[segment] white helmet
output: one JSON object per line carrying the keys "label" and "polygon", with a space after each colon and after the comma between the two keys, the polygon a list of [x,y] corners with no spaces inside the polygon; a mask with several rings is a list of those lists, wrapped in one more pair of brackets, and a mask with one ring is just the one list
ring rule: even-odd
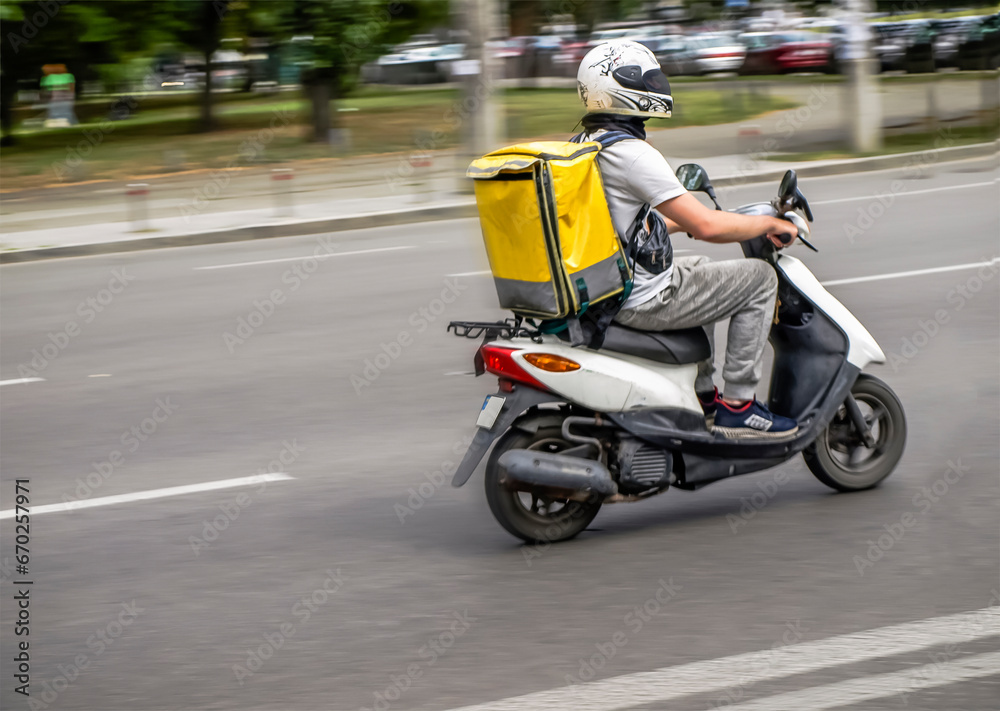
{"label": "white helmet", "polygon": [[618,114],[648,118],[670,118],[673,103],[668,79],[661,69],[653,53],[644,45],[628,40],[614,40],[599,45],[590,50],[582,60],[578,73],[578,93],[588,113]]}

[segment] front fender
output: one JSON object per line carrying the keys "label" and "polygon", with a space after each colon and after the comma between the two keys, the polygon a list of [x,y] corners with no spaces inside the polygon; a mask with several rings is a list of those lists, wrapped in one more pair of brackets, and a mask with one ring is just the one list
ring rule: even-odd
{"label": "front fender", "polygon": [[452,481],[452,486],[459,487],[466,483],[495,440],[508,430],[525,411],[541,404],[566,402],[560,396],[523,386],[516,386],[512,393],[498,392],[497,396],[505,398],[500,412],[490,429],[478,428],[471,444],[457,470]]}

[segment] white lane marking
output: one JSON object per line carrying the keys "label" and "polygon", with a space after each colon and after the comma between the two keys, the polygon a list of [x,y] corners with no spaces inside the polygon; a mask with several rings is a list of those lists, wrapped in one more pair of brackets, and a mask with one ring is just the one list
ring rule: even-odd
{"label": "white lane marking", "polygon": [[195,267],[194,270],[210,270],[286,262],[295,261],[304,261],[309,258],[324,259],[333,257],[348,256],[400,250],[414,249],[416,246],[398,246],[394,247],[377,248],[345,252],[301,256],[295,257],[227,264]]}
{"label": "white lane marking", "polygon": [[[279,472],[204,483],[166,488],[113,496],[62,503],[30,507],[31,516],[47,513],[59,512],[161,498],[243,486],[251,486],[261,483],[294,479],[290,475]],[[15,509],[0,510],[0,519],[12,518],[15,514]]]}
{"label": "white lane marking", "polygon": [[[995,264],[1000,262],[1000,256],[987,261],[908,271],[842,279],[822,282],[822,286],[832,286],[908,277],[962,270],[978,268]],[[492,272],[488,271],[471,272],[445,275],[449,277],[457,277],[489,274]]]}
{"label": "white lane marking", "polygon": [[99,373],[101,374],[93,374],[87,376],[90,378],[94,378],[111,377],[111,374]]}
{"label": "white lane marking", "polygon": [[822,286],[832,286],[908,277],[937,273],[979,268],[1000,262],[1000,258],[994,258],[987,261],[909,271],[843,279],[822,282]]}
{"label": "white lane marking", "polygon": [[779,694],[727,707],[728,711],[799,711],[803,709],[817,711],[857,704],[865,701],[887,697],[897,694],[911,694],[924,689],[958,683],[966,680],[1000,674],[1000,652],[981,654],[954,661],[926,665],[897,672],[866,676],[842,682],[812,687],[798,691]]}
{"label": "white lane marking", "polygon": [[[946,186],[916,190],[902,190],[891,193],[894,197],[903,197],[930,193],[944,191],[997,185],[997,180],[984,182],[972,183],[954,186]],[[843,203],[859,201],[874,201],[879,199],[876,195],[871,195],[837,199],[810,201],[809,205],[822,205]]]}
{"label": "white lane marking", "polygon": [[10,385],[17,384],[24,384],[28,383],[44,381],[44,378],[32,377],[26,378],[12,379],[0,381],[0,386]]}
{"label": "white lane marking", "polygon": [[958,644],[996,635],[1000,629],[1000,606],[996,606],[813,641],[775,647],[754,652],[625,675],[583,684],[565,686],[545,691],[452,710],[461,711],[607,711],[669,701],[688,695],[712,692],[864,661],[871,659],[918,651],[927,647],[952,643]]}

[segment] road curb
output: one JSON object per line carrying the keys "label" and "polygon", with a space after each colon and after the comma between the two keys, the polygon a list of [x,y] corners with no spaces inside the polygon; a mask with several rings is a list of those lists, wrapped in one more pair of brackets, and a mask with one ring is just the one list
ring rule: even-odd
{"label": "road curb", "polygon": [[[906,167],[926,167],[932,164],[976,158],[987,157],[1000,153],[1000,141],[905,153],[844,160],[816,161],[812,164],[796,166],[795,170],[799,177],[822,177],[853,173],[867,172]],[[745,175],[724,176],[718,179],[712,179],[713,185],[723,187],[780,180],[788,168],[777,168],[773,170],[753,172]],[[747,158],[754,166],[759,165],[759,161]]]}
{"label": "road curb", "polygon": [[88,256],[155,249],[181,247],[318,234],[476,216],[475,202],[466,202],[409,209],[404,211],[390,211],[343,217],[264,224],[182,235],[144,238],[0,252],[0,264],[24,262],[55,258]]}
{"label": "road curb", "polygon": [[[57,258],[89,256],[145,250],[214,244],[326,233],[432,221],[473,217],[477,214],[474,200],[360,215],[255,225],[191,234],[8,251],[0,252],[0,265]],[[844,160],[818,161],[813,164],[795,167],[799,177],[819,177],[913,166],[925,167],[930,164],[996,155],[1000,149],[1000,141],[899,154]],[[718,187],[734,186],[780,180],[787,169],[776,169],[713,178],[713,184]],[[760,162],[747,157],[754,167]]]}

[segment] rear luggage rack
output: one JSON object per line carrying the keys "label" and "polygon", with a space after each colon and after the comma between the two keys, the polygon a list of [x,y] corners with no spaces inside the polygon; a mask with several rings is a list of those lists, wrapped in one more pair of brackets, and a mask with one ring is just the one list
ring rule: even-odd
{"label": "rear luggage rack", "polygon": [[542,333],[536,329],[524,326],[521,317],[493,322],[481,322],[453,321],[449,323],[447,330],[460,337],[475,339],[483,337],[484,342],[500,338],[509,339],[519,337],[526,337],[536,340],[540,339]]}

